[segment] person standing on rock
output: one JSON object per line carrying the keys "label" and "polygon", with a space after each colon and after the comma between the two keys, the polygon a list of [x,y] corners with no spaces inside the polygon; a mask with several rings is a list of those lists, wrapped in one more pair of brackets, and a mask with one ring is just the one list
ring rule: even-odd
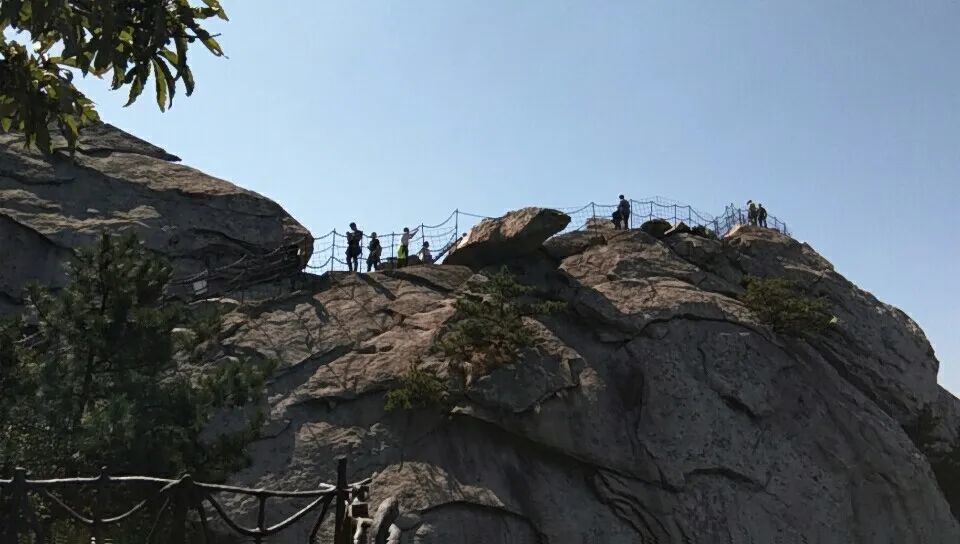
{"label": "person standing on rock", "polygon": [[767,228],[767,212],[762,204],[758,204],[757,211],[757,225]]}
{"label": "person standing on rock", "polygon": [[757,221],[758,213],[756,204],[751,200],[747,200],[748,214],[748,221],[750,225],[756,225]]}
{"label": "person standing on rock", "polygon": [[350,231],[346,234],[347,244],[346,254],[348,270],[354,272],[359,272],[359,258],[362,252],[361,247],[363,232],[358,229],[356,223],[350,223]]}
{"label": "person standing on rock", "polygon": [[381,244],[376,232],[373,232],[370,237],[370,241],[368,245],[367,271],[368,273],[380,266],[380,263],[382,248]]}
{"label": "person standing on rock", "polygon": [[[629,201],[625,199],[624,195],[620,194],[619,197],[619,203],[617,209],[619,213],[620,217],[620,221],[623,229],[629,229],[630,227],[629,218],[630,220],[631,209]],[[621,228],[615,226],[615,228]]]}
{"label": "person standing on rock", "polygon": [[404,227],[400,245],[397,255],[397,268],[406,266],[409,255],[409,241],[415,236],[419,230],[419,226],[412,231],[408,228]]}
{"label": "person standing on rock", "polygon": [[620,230],[621,228],[622,219],[620,211],[618,209],[613,212],[612,216],[612,220],[615,230]]}

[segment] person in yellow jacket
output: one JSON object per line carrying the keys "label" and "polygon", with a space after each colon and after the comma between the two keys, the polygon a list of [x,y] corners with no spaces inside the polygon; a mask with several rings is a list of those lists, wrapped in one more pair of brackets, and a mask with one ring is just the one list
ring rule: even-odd
{"label": "person in yellow jacket", "polygon": [[408,228],[404,227],[400,245],[397,255],[397,266],[400,267],[406,266],[409,255],[409,241],[415,236],[419,230],[419,226],[412,231]]}

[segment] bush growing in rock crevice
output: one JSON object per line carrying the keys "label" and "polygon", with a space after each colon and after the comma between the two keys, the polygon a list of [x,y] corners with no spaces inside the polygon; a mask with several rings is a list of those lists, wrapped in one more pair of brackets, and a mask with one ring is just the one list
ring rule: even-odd
{"label": "bush growing in rock crevice", "polygon": [[824,331],[830,324],[833,318],[829,310],[829,303],[823,298],[805,295],[795,282],[781,278],[761,278],[751,277],[746,279],[746,292],[742,297],[742,302],[757,315],[760,320],[768,324],[777,332],[793,335],[813,334]]}
{"label": "bush growing in rock crevice", "polygon": [[448,392],[446,381],[433,372],[423,367],[419,364],[415,364],[386,394],[385,410],[389,412],[400,409],[409,410],[417,408],[436,408],[441,407],[446,403]]}
{"label": "bush growing in rock crevice", "polygon": [[553,313],[564,307],[564,303],[550,302],[522,303],[519,298],[532,292],[532,288],[517,283],[507,270],[503,270],[474,285],[472,290],[465,293],[457,300],[455,306],[456,312],[442,327],[432,348],[433,352],[441,356],[457,369],[463,371],[468,379],[483,376],[502,366],[519,360],[523,348],[532,346],[535,342],[535,334],[524,321],[525,317]]}
{"label": "bush growing in rock crevice", "polygon": [[[533,289],[518,282],[504,269],[478,282],[456,300],[454,314],[442,327],[430,349],[431,353],[444,359],[455,373],[463,376],[464,386],[504,365],[519,361],[522,356],[522,350],[535,344],[536,333],[523,321],[525,317],[553,313],[565,307],[565,303],[555,301],[527,303],[519,300]],[[443,405],[447,397],[447,383],[435,373],[417,364],[386,394],[386,410]]]}

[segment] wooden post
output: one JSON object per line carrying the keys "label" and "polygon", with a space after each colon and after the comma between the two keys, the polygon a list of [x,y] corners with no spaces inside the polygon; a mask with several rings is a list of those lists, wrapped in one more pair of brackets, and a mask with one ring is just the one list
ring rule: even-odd
{"label": "wooden post", "polygon": [[106,501],[105,497],[107,486],[110,480],[107,467],[102,467],[100,475],[98,476],[95,484],[96,492],[96,497],[92,509],[92,514],[91,518],[93,522],[91,530],[93,541],[97,544],[102,544],[106,542],[103,530],[102,514]]}
{"label": "wooden post", "polygon": [[191,505],[191,497],[193,490],[193,482],[192,478],[189,474],[185,474],[181,478],[176,488],[172,490],[173,494],[173,499],[171,505],[171,544],[187,544],[187,512]]}
{"label": "wooden post", "polygon": [[25,529],[25,520],[29,506],[27,494],[28,489],[26,481],[27,473],[25,468],[16,467],[10,486],[10,510],[6,512],[0,512],[0,538],[4,542],[19,543],[21,535],[27,537],[28,533]]}
{"label": "wooden post", "polygon": [[331,249],[330,268],[330,272],[333,272],[335,260],[336,240],[337,232],[335,228],[332,233],[331,240]]}
{"label": "wooden post", "polygon": [[344,456],[338,459],[337,470],[338,477],[337,480],[335,520],[335,525],[334,544],[350,544],[350,532],[346,522],[347,506],[349,498],[349,494],[347,478],[347,460]]}

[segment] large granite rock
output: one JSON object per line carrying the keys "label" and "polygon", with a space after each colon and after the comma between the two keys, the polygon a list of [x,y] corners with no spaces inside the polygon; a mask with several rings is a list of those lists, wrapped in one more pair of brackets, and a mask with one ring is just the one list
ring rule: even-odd
{"label": "large granite rock", "polygon": [[[445,373],[445,365],[428,347],[473,274],[466,266],[424,266],[362,276],[336,273],[319,287],[252,306],[240,306],[230,315],[232,335],[223,348],[231,355],[272,357],[283,363],[270,388],[270,435],[251,446],[252,465],[234,476],[234,484],[302,489],[329,475],[333,457],[349,455],[353,481],[373,475],[373,504],[396,496],[402,519],[390,528],[400,543],[698,543],[733,542],[935,544],[957,542],[960,530],[925,458],[902,429],[926,403],[955,408],[957,400],[936,386],[937,363],[922,334],[909,318],[853,286],[807,246],[767,229],[742,229],[724,242],[681,233],[661,241],[642,231],[577,232],[553,237],[542,255],[529,257],[516,273],[543,296],[566,301],[569,309],[531,324],[538,342],[521,359],[473,383],[446,411],[384,412],[384,392],[416,362]],[[804,340],[776,335],[737,300],[747,274],[790,277],[830,299],[840,323],[824,336]],[[229,503],[238,516],[255,516],[247,504]],[[300,542],[292,532],[279,542]]]}
{"label": "large granite rock", "polygon": [[469,231],[464,239],[446,257],[445,264],[468,266],[477,269],[506,262],[507,260],[527,255],[539,249],[548,238],[561,231],[570,223],[570,217],[558,211],[544,208],[525,208],[507,214],[503,217],[483,220]]}
{"label": "large granite rock", "polygon": [[0,309],[18,304],[25,284],[35,279],[56,287],[63,282],[62,264],[77,247],[90,244],[102,232],[136,231],[149,248],[170,257],[178,277],[186,277],[210,269],[216,269],[244,259],[243,271],[250,277],[288,274],[303,268],[312,246],[309,232],[270,199],[177,163],[177,158],[108,124],[87,128],[74,157],[62,152],[49,157],[25,148],[20,136],[0,133],[0,246],[5,264],[0,271]]}
{"label": "large granite rock", "polygon": [[[204,302],[227,312],[221,356],[277,360],[279,368],[268,385],[266,428],[249,450],[251,465],[231,477],[232,483],[253,487],[307,489],[332,479],[333,458],[348,456],[352,482],[373,476],[371,504],[384,504],[371,529],[380,541],[427,544],[526,543],[575,544],[691,543],[952,544],[960,540],[960,529],[925,457],[905,432],[929,408],[941,420],[934,437],[944,448],[957,439],[960,402],[936,384],[938,363],[922,331],[907,315],[857,288],[807,245],[770,230],[745,225],[719,240],[691,234],[597,229],[555,236],[570,220],[558,212],[531,207],[479,225],[442,266],[417,266],[365,275],[341,273],[287,278],[302,266],[307,232],[271,201],[178,164],[163,151],[106,125],[87,133],[76,156],[44,157],[25,150],[13,135],[0,136],[0,242],[5,260],[0,276],[0,305],[15,306],[24,281],[37,279],[55,286],[62,282],[61,262],[101,231],[136,230],[153,249],[171,257],[180,275],[245,258],[253,274],[275,277],[242,293]],[[535,287],[534,296],[566,302],[566,310],[528,323],[535,342],[519,359],[453,393],[447,409],[385,413],[384,393],[416,363],[455,380],[430,346],[477,270],[509,262],[521,282]],[[837,321],[826,333],[802,339],[776,335],[739,302],[746,276],[787,277],[829,300]],[[256,505],[228,495],[224,505],[247,526],[256,518]],[[311,527],[307,522],[270,540],[276,544],[304,543]],[[256,270],[277,247],[292,255],[278,269]],[[278,500],[270,508],[271,520],[296,511],[300,505]]]}

